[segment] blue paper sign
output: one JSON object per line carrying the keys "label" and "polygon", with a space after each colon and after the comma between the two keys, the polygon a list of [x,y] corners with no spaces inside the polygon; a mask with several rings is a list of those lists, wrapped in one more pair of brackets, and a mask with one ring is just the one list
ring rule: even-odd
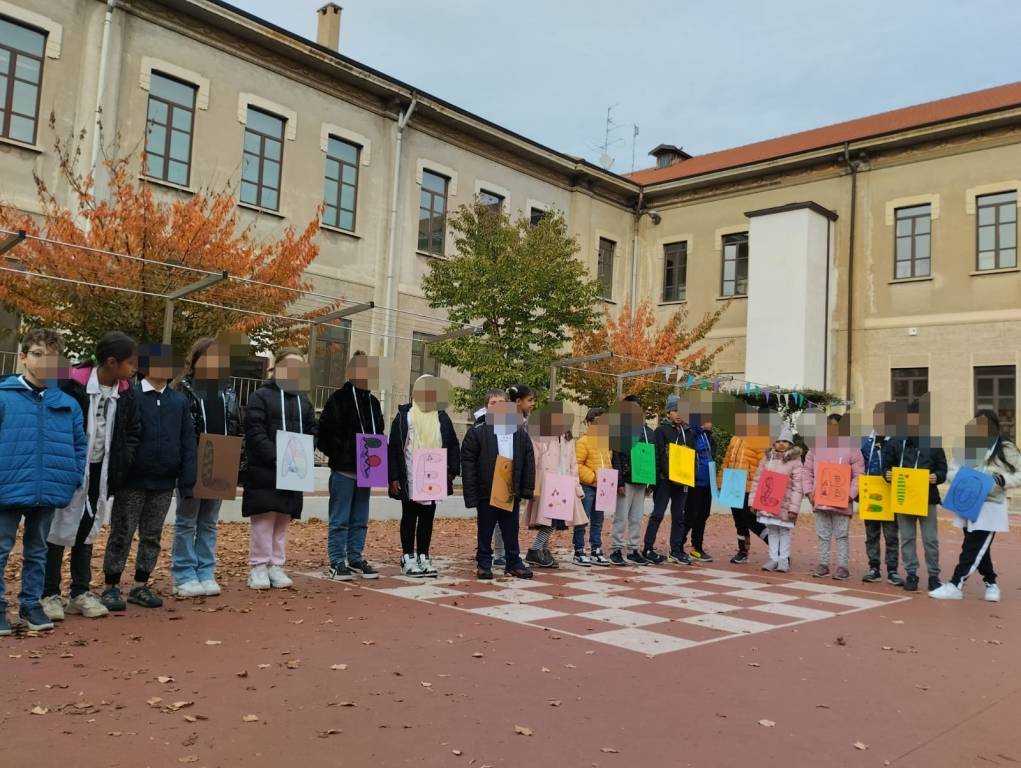
{"label": "blue paper sign", "polygon": [[741,469],[725,468],[723,472],[721,489],[717,487],[716,470],[715,462],[709,462],[709,471],[711,483],[711,490],[712,498],[722,506],[734,508],[743,508],[747,477],[747,472]]}
{"label": "blue paper sign", "polygon": [[994,482],[992,476],[967,467],[962,467],[957,473],[942,503],[943,507],[953,512],[960,517],[973,522],[977,520],[983,504],[986,500]]}

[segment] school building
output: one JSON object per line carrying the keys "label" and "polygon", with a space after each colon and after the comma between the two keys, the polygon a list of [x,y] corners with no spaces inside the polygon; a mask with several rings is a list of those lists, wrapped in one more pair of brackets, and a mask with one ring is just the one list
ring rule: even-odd
{"label": "school building", "polygon": [[428,355],[428,339],[445,331],[444,317],[427,306],[419,284],[431,262],[454,252],[446,213],[476,198],[534,220],[553,207],[563,211],[610,310],[650,298],[664,318],[684,304],[694,319],[728,301],[730,306],[711,337],[732,340],[717,370],[767,384],[828,389],[868,408],[878,400],[933,392],[936,430],[957,431],[976,406],[994,407],[1013,425],[1021,344],[1021,278],[1016,251],[1021,159],[1021,82],[701,156],[667,143],[653,149],[655,167],[624,177],[536,142],[342,55],[341,8],[331,3],[319,10],[317,41],[306,40],[218,0],[0,0],[0,196],[26,211],[39,213],[32,171],[71,198],[59,179],[54,140],[84,127],[91,136],[99,114],[106,135],[146,148],[145,181],[168,199],[233,182],[244,222],[266,237],[307,222],[324,202],[319,259],[308,271],[318,293],[377,305],[322,333],[314,383],[325,392],[343,381],[343,361],[356,347],[389,357],[395,365],[387,406],[406,400],[411,381],[424,372],[445,374]]}

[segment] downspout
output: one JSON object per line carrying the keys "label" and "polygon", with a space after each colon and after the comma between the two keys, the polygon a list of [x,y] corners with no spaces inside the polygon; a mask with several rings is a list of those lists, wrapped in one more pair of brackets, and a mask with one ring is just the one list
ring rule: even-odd
{"label": "downspout", "polygon": [[630,310],[633,319],[637,300],[638,255],[640,222],[644,197],[644,191],[640,190],[637,204],[634,216],[634,228],[632,254],[630,294]]}
{"label": "downspout", "polygon": [[829,362],[828,353],[830,326],[830,289],[831,267],[831,234],[834,222],[827,220],[827,227],[826,250],[826,260],[824,326],[824,352],[823,391],[828,391],[828,378]]}
{"label": "downspout", "polygon": [[854,267],[856,222],[857,182],[857,175],[861,165],[860,161],[852,161],[850,155],[849,144],[845,142],[843,160],[851,176],[849,228],[848,273],[847,307],[846,316],[847,347],[845,397],[848,401],[852,400],[851,381],[853,354],[853,333]]}
{"label": "downspout", "polygon": [[383,357],[388,359],[391,353],[392,339],[395,325],[397,276],[399,270],[399,260],[396,245],[396,233],[398,213],[400,174],[401,170],[402,148],[404,130],[417,104],[417,98],[414,94],[406,109],[401,112],[398,118],[394,150],[391,203],[389,215],[387,239],[388,247],[386,289],[386,317],[383,342]]}
{"label": "downspout", "polygon": [[98,165],[101,146],[101,128],[103,108],[103,100],[106,86],[107,66],[110,33],[112,24],[112,17],[116,4],[116,0],[107,0],[99,58],[99,65],[93,136],[91,158],[91,172],[94,178]]}

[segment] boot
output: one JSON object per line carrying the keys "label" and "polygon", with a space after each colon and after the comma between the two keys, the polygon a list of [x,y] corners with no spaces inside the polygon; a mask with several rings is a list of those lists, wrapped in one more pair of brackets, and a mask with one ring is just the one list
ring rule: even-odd
{"label": "boot", "polygon": [[550,549],[544,549],[542,552],[543,560],[542,567],[555,569],[559,568],[559,563],[553,555]]}
{"label": "boot", "polygon": [[743,537],[738,537],[738,552],[729,560],[733,564],[742,564],[748,562],[749,548],[749,543],[747,539]]}

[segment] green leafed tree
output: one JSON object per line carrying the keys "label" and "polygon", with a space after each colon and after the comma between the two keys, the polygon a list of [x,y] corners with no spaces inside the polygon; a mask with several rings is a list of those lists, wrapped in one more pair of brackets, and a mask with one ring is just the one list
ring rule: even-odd
{"label": "green leafed tree", "polygon": [[577,256],[580,246],[569,234],[562,214],[552,211],[534,226],[526,219],[513,220],[504,212],[495,212],[477,201],[454,212],[449,221],[458,254],[447,260],[434,260],[422,286],[431,307],[446,310],[451,331],[470,325],[480,326],[482,334],[436,343],[429,353],[440,362],[470,376],[470,386],[454,389],[454,405],[464,411],[478,406],[488,389],[524,383],[539,390],[540,399],[548,384],[550,365],[561,356],[573,334],[595,327],[599,317],[599,287]]}

